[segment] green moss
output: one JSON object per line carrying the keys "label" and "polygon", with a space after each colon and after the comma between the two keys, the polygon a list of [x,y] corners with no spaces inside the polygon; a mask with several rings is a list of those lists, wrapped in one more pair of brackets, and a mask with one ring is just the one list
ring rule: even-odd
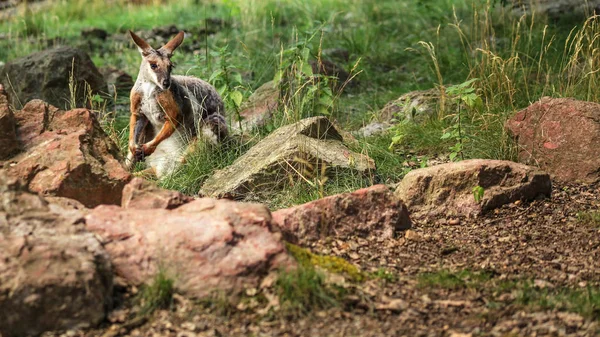
{"label": "green moss", "polygon": [[286,243],[287,250],[297,261],[302,267],[318,267],[330,272],[345,275],[351,280],[357,282],[361,282],[366,279],[366,275],[359,270],[356,266],[341,258],[333,256],[329,256],[314,254],[306,249],[290,243]]}

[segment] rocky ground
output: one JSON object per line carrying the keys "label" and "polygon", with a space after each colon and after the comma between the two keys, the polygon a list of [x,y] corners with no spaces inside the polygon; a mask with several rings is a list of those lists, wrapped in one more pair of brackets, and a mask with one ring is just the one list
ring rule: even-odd
{"label": "rocky ground", "polygon": [[[272,312],[267,314],[262,311],[266,305],[259,297],[235,308],[211,307],[176,296],[171,309],[158,311],[147,321],[128,321],[132,309],[125,304],[113,312],[102,329],[83,332],[68,332],[66,336],[221,336],[401,336],[591,336],[600,333],[600,326],[593,318],[598,318],[598,294],[589,294],[592,310],[588,311],[565,302],[549,310],[542,306],[566,296],[576,297],[580,293],[585,294],[589,286],[598,286],[600,270],[600,238],[598,225],[579,220],[578,213],[599,209],[600,184],[570,184],[555,186],[552,198],[525,203],[512,203],[481,217],[473,218],[439,218],[428,221],[414,221],[413,229],[396,239],[356,238],[316,242],[311,248],[313,252],[341,257],[360,267],[361,271],[375,275],[362,282],[341,282],[348,292],[338,308],[316,311],[298,320]],[[45,334],[49,337],[61,334]]]}

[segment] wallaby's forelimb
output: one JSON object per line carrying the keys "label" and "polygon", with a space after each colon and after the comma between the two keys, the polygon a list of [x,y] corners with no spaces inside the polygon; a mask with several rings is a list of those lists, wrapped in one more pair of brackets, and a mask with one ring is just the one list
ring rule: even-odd
{"label": "wallaby's forelimb", "polygon": [[149,121],[145,115],[141,114],[138,117],[134,127],[134,134],[133,138],[136,148],[134,156],[136,162],[144,160],[144,155],[139,146],[144,142],[145,130],[146,126],[148,125]]}
{"label": "wallaby's forelimb", "polygon": [[166,90],[156,95],[156,99],[165,114],[165,122],[158,134],[150,141],[142,145],[141,153],[145,156],[147,156],[152,154],[160,143],[171,136],[175,131],[178,123],[178,119],[180,114],[178,105],[175,100],[171,91],[170,90]]}

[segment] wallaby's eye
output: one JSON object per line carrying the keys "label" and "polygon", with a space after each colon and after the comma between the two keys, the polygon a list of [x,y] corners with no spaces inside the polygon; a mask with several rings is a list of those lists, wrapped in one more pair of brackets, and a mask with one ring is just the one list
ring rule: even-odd
{"label": "wallaby's eye", "polygon": [[156,63],[151,63],[150,65],[151,69],[156,70],[158,67]]}

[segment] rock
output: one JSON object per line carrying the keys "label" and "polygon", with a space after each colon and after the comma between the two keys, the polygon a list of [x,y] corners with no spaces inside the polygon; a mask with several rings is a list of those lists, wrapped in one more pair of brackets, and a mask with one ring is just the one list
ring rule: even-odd
{"label": "rock", "polygon": [[346,62],[350,61],[350,54],[349,50],[342,48],[327,48],[329,49],[324,49],[322,50],[322,54],[328,57],[344,62]]}
{"label": "rock", "polygon": [[[397,196],[405,202],[412,217],[419,218],[442,215],[474,216],[517,200],[530,200],[543,196],[549,197],[551,193],[551,182],[549,176],[536,168],[508,161],[475,159],[439,165],[409,172],[399,184],[395,192]],[[478,186],[482,187],[484,191],[479,203],[475,199],[473,188]]]}
{"label": "rock", "polygon": [[553,179],[562,182],[569,182],[577,180],[585,182],[594,182],[600,180],[600,104],[565,98],[552,98],[546,97],[519,112],[512,118],[506,122],[506,128],[516,137],[519,147],[519,161],[526,164],[537,165],[544,170],[550,173]]}
{"label": "rock", "polygon": [[321,59],[320,62],[315,61],[311,59],[310,63],[313,73],[337,78],[338,84],[340,87],[344,83],[350,79],[350,74],[340,66],[333,62],[325,59]]}
{"label": "rock", "polygon": [[396,123],[400,121],[409,120],[417,123],[421,123],[434,116],[437,112],[440,102],[440,90],[436,88],[426,90],[409,92],[392,101],[388,102],[380,111],[376,113],[374,121],[357,131],[357,133],[365,137],[367,137],[383,133]]}
{"label": "rock", "polygon": [[72,77],[75,84],[75,96],[77,107],[83,107],[87,104],[87,88],[88,84],[92,94],[102,93],[106,92],[107,84],[87,54],[81,50],[69,47],[59,47],[35,53],[9,62],[0,71],[0,80],[9,92],[14,94],[10,96],[12,106],[20,107],[29,101],[37,98],[59,107],[68,107],[71,95],[69,85],[70,77]]}
{"label": "rock", "polygon": [[112,259],[116,274],[129,284],[137,286],[151,281],[161,268],[175,283],[177,290],[188,296],[199,298],[207,296],[215,291],[236,292],[252,287],[258,287],[262,278],[275,268],[294,265],[292,259],[287,255],[280,234],[272,224],[269,210],[263,205],[205,198],[196,200],[172,210],[160,209],[137,210],[105,205],[95,208],[86,218],[88,229],[99,236]]}
{"label": "rock", "polygon": [[594,10],[600,9],[600,0],[588,0],[584,1],[580,0],[537,0],[533,2],[525,0],[512,0],[507,3],[512,7],[512,11],[514,15],[519,17],[524,14],[538,14],[546,15],[552,18],[557,19],[566,15],[580,15],[593,14]]}
{"label": "rock", "polygon": [[82,203],[76,200],[68,198],[63,197],[51,196],[45,196],[44,199],[53,205],[57,205],[65,209],[73,210],[77,210],[85,214],[89,209],[85,207]]}
{"label": "rock", "polygon": [[1,84],[0,87],[0,160],[6,159],[17,152],[19,149],[19,145],[17,140],[14,115],[9,105],[8,98]]}
{"label": "rock", "polygon": [[278,224],[284,234],[286,241],[303,245],[326,237],[345,238],[352,236],[360,236],[364,237],[375,236],[388,239],[394,237],[397,231],[409,229],[411,224],[407,208],[385,185],[376,185],[371,187],[358,190],[354,192],[335,195],[290,208],[276,211],[272,214],[274,222]]}
{"label": "rock", "polygon": [[325,165],[330,172],[345,170],[360,174],[366,174],[373,171],[375,167],[373,160],[367,156],[350,151],[343,143],[344,138],[341,132],[325,117],[311,117],[290,125],[279,128],[270,135],[262,140],[227,168],[218,171],[204,183],[201,189],[202,194],[214,197],[243,198],[248,192],[257,193],[281,186],[291,174],[298,180],[297,173],[304,171],[312,166],[313,170],[321,170],[316,166]]}
{"label": "rock", "polygon": [[98,39],[103,41],[107,39],[108,35],[109,35],[107,31],[103,29],[94,27],[92,28],[87,28],[83,30],[82,29],[81,35],[83,38],[88,39],[93,38]]}
{"label": "rock", "polygon": [[[274,81],[269,81],[260,87],[249,97],[247,101],[242,104],[240,113],[242,130],[245,132],[266,125],[271,120],[273,113],[278,108],[279,96],[279,90]],[[232,121],[232,128],[237,129],[239,128],[238,123]]]}
{"label": "rock", "polygon": [[15,113],[18,137],[25,151],[12,159],[12,163],[6,167],[7,172],[12,176],[20,179],[23,185],[31,191],[43,194],[70,198],[79,201],[87,207],[94,207],[100,204],[120,204],[123,188],[130,179],[130,175],[119,162],[120,154],[117,145],[105,134],[92,112],[85,109],[62,111],[40,100],[32,100],[21,110]]}
{"label": "rock", "polygon": [[132,76],[123,71],[113,67],[103,67],[99,69],[100,72],[104,78],[108,86],[108,93],[112,96],[116,94],[121,97],[129,97],[130,90],[133,88],[134,82]]}
{"label": "rock", "polygon": [[16,180],[8,178],[0,171],[0,335],[7,337],[15,337],[37,335],[45,331],[75,329],[93,326],[103,321],[112,304],[112,289],[113,285],[112,268],[108,255],[93,234],[86,231],[81,214],[76,211],[70,211],[48,203],[42,197],[21,191]]}
{"label": "rock", "polygon": [[168,190],[160,188],[152,183],[141,178],[134,178],[131,182],[124,187],[122,200],[121,204],[123,208],[130,209],[174,209],[193,200],[194,199],[177,191]]}
{"label": "rock", "polygon": [[382,134],[386,132],[391,128],[392,124],[385,122],[382,123],[374,121],[366,125],[360,129],[356,132],[358,136],[365,137],[370,137]]}

